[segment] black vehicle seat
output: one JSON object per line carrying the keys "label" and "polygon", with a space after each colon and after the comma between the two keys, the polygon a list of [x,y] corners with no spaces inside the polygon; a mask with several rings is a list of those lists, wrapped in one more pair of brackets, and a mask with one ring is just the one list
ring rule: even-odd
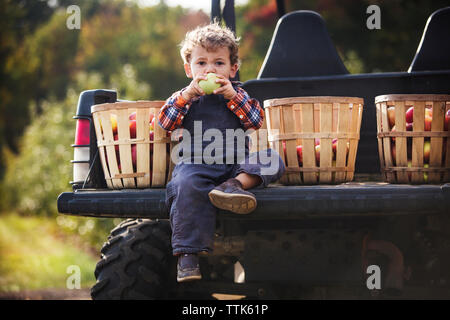
{"label": "black vehicle seat", "polygon": [[450,70],[450,7],[446,7],[438,10],[431,14],[426,24],[422,38],[415,56],[407,72],[418,71],[447,70]]}
{"label": "black vehicle seat", "polygon": [[347,74],[349,73],[339,57],[327,31],[323,18],[318,13],[311,11],[302,10],[289,13],[280,18],[275,29],[274,34],[263,64],[257,78],[277,78],[294,77],[317,76]]}

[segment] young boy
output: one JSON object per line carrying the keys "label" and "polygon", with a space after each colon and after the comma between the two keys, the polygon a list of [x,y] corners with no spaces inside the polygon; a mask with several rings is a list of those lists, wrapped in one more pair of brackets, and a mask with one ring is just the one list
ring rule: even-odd
{"label": "young boy", "polygon": [[[214,159],[224,160],[213,163],[200,152],[202,159],[198,159],[198,152],[193,157],[190,153],[174,167],[171,180],[166,187],[166,204],[170,211],[170,219],[172,230],[172,241],[173,255],[178,256],[177,275],[177,282],[201,279],[198,258],[198,253],[207,253],[212,251],[215,228],[215,218],[218,208],[241,214],[248,214],[256,208],[256,200],[253,194],[245,190],[257,187],[264,187],[280,178],[285,169],[284,164],[278,154],[271,150],[264,150],[274,161],[266,165],[261,165],[260,154],[249,154],[248,143],[239,148],[234,137],[232,141],[221,141],[214,155]],[[188,86],[174,93],[166,102],[160,112],[158,122],[162,128],[172,131],[178,128],[183,128],[183,143],[186,131],[193,137],[190,141],[193,150],[206,151],[207,145],[204,138],[196,139],[195,134],[205,135],[210,130],[215,133],[222,133],[223,137],[227,137],[227,130],[236,130],[258,129],[262,125],[264,113],[258,101],[252,98],[240,87],[240,83],[230,81],[236,74],[239,68],[238,41],[232,31],[215,23],[187,32],[181,51],[187,77],[193,79]],[[206,95],[199,82],[206,79],[207,73],[215,73],[220,87],[214,90],[212,94]],[[276,168],[268,174],[263,172],[269,165]]]}

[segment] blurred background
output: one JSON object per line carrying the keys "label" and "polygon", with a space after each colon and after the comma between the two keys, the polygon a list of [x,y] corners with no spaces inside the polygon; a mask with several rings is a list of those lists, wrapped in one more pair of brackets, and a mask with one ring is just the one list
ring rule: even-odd
{"label": "blurred background", "polygon": [[[95,281],[93,271],[99,256],[99,251],[109,232],[121,220],[81,218],[57,215],[56,198],[62,192],[71,190],[72,167],[70,161],[73,157],[75,122],[72,118],[75,112],[79,93],[84,90],[101,88],[117,90],[119,99],[139,100],[164,100],[175,91],[188,84],[179,52],[179,44],[188,30],[210,21],[211,0],[180,1],[141,0],[0,0],[0,267],[0,297],[13,293],[50,288],[66,288],[67,266],[76,265],[81,269],[81,286],[88,289]],[[286,12],[297,10],[313,10],[322,15],[332,39],[347,69],[352,73],[391,72],[407,70],[418,46],[428,17],[433,11],[449,5],[447,1],[389,0],[285,0]],[[240,50],[241,61],[240,80],[244,81],[256,78],[270,43],[278,18],[275,0],[236,0],[236,34],[242,38]],[[366,26],[367,6],[377,4],[381,10],[381,29],[369,30]],[[71,14],[66,11],[70,5],[77,5],[81,10],[80,29],[69,29],[65,23]]]}

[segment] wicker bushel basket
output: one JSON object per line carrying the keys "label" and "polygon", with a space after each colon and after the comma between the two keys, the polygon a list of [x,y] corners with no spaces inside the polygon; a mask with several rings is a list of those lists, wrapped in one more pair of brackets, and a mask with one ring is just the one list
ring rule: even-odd
{"label": "wicker bushel basket", "polygon": [[164,187],[170,178],[173,166],[170,156],[172,145],[169,134],[163,129],[157,125],[157,118],[160,108],[164,105],[164,101],[138,101],[136,102],[123,102],[100,104],[92,107],[92,112],[100,157],[107,185],[110,189],[135,188]]}
{"label": "wicker bushel basket", "polygon": [[441,183],[450,181],[450,143],[448,139],[450,135],[449,127],[450,111],[450,95],[420,94],[389,94],[375,97],[377,117],[378,147],[382,173],[386,181],[392,183]]}
{"label": "wicker bushel basket", "polygon": [[277,151],[285,162],[286,172],[280,180],[282,184],[293,185],[325,183],[326,184],[347,182],[353,180],[356,157],[364,102],[362,98],[350,97],[298,97],[264,100],[265,113],[267,118],[268,138],[271,148]]}

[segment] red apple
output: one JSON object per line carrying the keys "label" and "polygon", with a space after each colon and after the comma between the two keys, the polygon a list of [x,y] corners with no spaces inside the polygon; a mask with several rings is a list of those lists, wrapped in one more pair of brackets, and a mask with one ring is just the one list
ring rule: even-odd
{"label": "red apple", "polygon": [[131,147],[132,163],[133,167],[136,167],[137,163],[137,149],[136,144],[132,144]]}
{"label": "red apple", "polygon": [[130,132],[130,138],[132,139],[136,138],[136,120],[130,120],[129,126]]}
{"label": "red apple", "polygon": [[[395,125],[394,125],[391,130],[391,132],[396,132],[396,128]],[[391,141],[394,142],[395,142],[396,137],[391,137]]]}
{"label": "red apple", "polygon": [[412,131],[413,129],[413,124],[411,123],[406,123],[406,130],[408,131]]}
{"label": "red apple", "polygon": [[[150,131],[149,135],[150,141],[153,141],[154,139],[154,132],[152,131]],[[153,151],[153,147],[154,143],[150,143],[150,153],[154,152]]]}
{"label": "red apple", "polygon": [[395,164],[396,166],[396,148],[394,143],[392,143],[391,146],[391,153],[394,166]]}
{"label": "red apple", "polygon": [[[132,112],[129,117],[129,120],[136,120],[136,114],[137,114],[136,112]],[[154,115],[152,114],[150,114],[149,119],[149,124],[153,125],[154,123]]]}
{"label": "red apple", "polygon": [[319,167],[320,163],[320,144],[319,144],[315,146],[315,150],[316,162]]}
{"label": "red apple", "polygon": [[406,122],[408,123],[412,123],[413,121],[413,117],[414,107],[410,107],[406,112]]}
{"label": "red apple", "polygon": [[299,165],[302,165],[303,161],[302,154],[302,145],[298,145],[296,148],[297,152],[297,154]]}
{"label": "red apple", "polygon": [[425,119],[424,130],[427,131],[431,131],[432,117],[432,109],[430,108],[426,108],[425,111]]}
{"label": "red apple", "polygon": [[332,141],[332,150],[334,154],[336,154],[337,148],[337,138],[334,138]]}
{"label": "red apple", "polygon": [[117,115],[115,114],[111,114],[110,117],[111,125],[113,133],[114,134],[118,133],[117,132]]}
{"label": "red apple", "polygon": [[430,141],[425,141],[424,144],[424,149],[423,153],[424,159],[424,163],[428,163],[430,159],[430,155],[431,145]]}
{"label": "red apple", "polygon": [[448,110],[447,111],[445,115],[444,129],[445,131],[449,130],[450,114],[450,109]]}
{"label": "red apple", "polygon": [[387,112],[389,127],[393,127],[395,124],[395,107],[393,106],[387,108]]}
{"label": "red apple", "polygon": [[320,145],[320,138],[315,138],[315,146]]}
{"label": "red apple", "polygon": [[154,131],[155,125],[155,117],[152,118],[152,117],[151,116],[152,120],[151,118],[150,125],[150,131]]}
{"label": "red apple", "polygon": [[[118,134],[116,134],[118,133],[114,134],[113,138],[116,142],[118,139]],[[117,143],[115,146],[115,149],[118,153],[119,149],[119,145]]]}

